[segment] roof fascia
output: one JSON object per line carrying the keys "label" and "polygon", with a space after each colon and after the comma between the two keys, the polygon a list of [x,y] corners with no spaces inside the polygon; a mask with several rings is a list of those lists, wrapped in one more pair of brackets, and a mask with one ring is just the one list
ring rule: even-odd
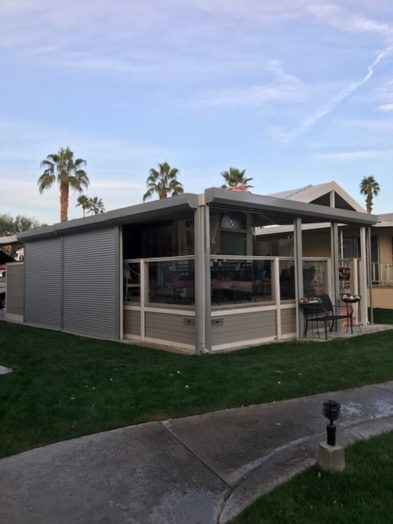
{"label": "roof fascia", "polygon": [[123,224],[127,222],[130,218],[144,220],[148,217],[155,217],[160,218],[166,215],[170,216],[171,211],[177,211],[182,208],[186,209],[188,208],[195,209],[198,205],[199,200],[196,194],[187,193],[179,196],[135,205],[115,210],[92,216],[55,224],[52,226],[38,228],[19,233],[17,235],[18,240],[27,241],[42,238],[47,238],[83,230]]}
{"label": "roof fascia", "polygon": [[207,205],[219,205],[236,208],[242,208],[251,211],[261,211],[289,215],[306,219],[317,220],[321,222],[327,221],[364,226],[371,226],[378,222],[377,216],[359,212],[295,201],[296,200],[283,199],[246,193],[234,192],[219,188],[210,188],[205,191],[205,200]]}

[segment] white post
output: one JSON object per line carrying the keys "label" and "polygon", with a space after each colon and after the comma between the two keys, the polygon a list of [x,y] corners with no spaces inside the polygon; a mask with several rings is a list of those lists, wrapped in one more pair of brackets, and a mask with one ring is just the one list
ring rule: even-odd
{"label": "white post", "polygon": [[366,229],[363,225],[360,229],[360,245],[361,255],[359,271],[359,285],[361,298],[360,307],[360,315],[362,324],[366,326],[368,322],[368,315],[367,276],[367,252],[366,233]]}
{"label": "white post", "polygon": [[301,218],[294,218],[294,258],[295,270],[296,310],[296,315],[297,337],[299,339],[303,337],[303,313],[300,309],[300,298],[303,297],[304,292],[303,281],[303,260],[302,237],[302,222]]}
{"label": "white post", "polygon": [[281,331],[281,309],[280,284],[279,273],[280,275],[279,264],[279,258],[275,256],[273,263],[273,296],[275,301],[276,307],[276,323],[277,339],[280,339],[282,334]]}
{"label": "white post", "polygon": [[145,338],[145,313],[146,295],[148,288],[148,284],[147,279],[148,271],[146,271],[146,262],[142,259],[140,262],[140,324],[141,329],[140,333],[142,338]]}
{"label": "white post", "polygon": [[338,241],[338,227],[337,223],[331,223],[331,249],[332,287],[333,296],[332,297],[332,302],[336,304],[339,303],[339,264]]}

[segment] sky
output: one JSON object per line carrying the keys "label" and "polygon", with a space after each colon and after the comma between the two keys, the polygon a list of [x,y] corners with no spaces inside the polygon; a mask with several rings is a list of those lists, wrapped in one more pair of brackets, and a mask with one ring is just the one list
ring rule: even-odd
{"label": "sky", "polygon": [[[37,184],[42,159],[68,145],[77,157],[85,159],[90,185],[86,195],[102,197],[107,211],[142,202],[149,169],[165,161],[179,169],[179,178],[186,192],[202,193],[205,188],[222,185],[221,173],[231,166],[243,169],[252,180],[254,194],[267,194],[334,180],[363,205],[358,186],[363,176],[374,176],[382,188],[374,203],[374,213],[393,213],[393,5],[391,0],[273,0],[41,0],[0,0],[0,213],[23,214],[49,224],[59,221],[59,194],[56,186],[40,196]],[[81,207],[75,207],[77,194],[70,194],[69,218],[81,217]]]}

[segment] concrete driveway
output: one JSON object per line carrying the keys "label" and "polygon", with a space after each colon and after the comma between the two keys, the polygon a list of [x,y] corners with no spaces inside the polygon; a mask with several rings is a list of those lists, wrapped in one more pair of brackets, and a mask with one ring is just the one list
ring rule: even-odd
{"label": "concrete driveway", "polygon": [[315,462],[318,442],[324,439],[325,421],[321,414],[322,402],[332,397],[342,403],[342,416],[339,422],[338,438],[345,445],[359,439],[393,429],[393,382],[384,384],[219,412],[180,419],[148,423],[84,437],[40,448],[0,460],[0,511],[2,524],[124,523],[139,524],[207,524],[227,522],[261,494]]}

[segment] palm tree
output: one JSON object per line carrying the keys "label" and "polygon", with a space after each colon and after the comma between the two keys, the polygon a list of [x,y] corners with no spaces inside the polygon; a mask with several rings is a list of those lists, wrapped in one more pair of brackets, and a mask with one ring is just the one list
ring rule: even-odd
{"label": "palm tree", "polygon": [[184,191],[182,184],[177,179],[177,177],[179,170],[175,168],[171,168],[167,161],[161,164],[158,164],[159,170],[150,169],[149,175],[146,182],[148,189],[143,198],[144,201],[152,197],[154,193],[158,194],[160,199],[167,198],[168,196],[176,196],[182,194]]}
{"label": "palm tree", "polygon": [[101,199],[97,197],[92,197],[94,198],[88,198],[88,208],[87,212],[96,215],[105,212],[105,208],[102,199]]}
{"label": "palm tree", "polygon": [[78,197],[76,207],[80,206],[82,208],[83,212],[83,216],[84,218],[87,210],[88,210],[89,206],[89,197],[83,194]]}
{"label": "palm tree", "polygon": [[86,165],[86,161],[82,159],[74,159],[74,154],[68,146],[66,149],[62,148],[58,153],[49,155],[41,163],[41,168],[46,168],[38,180],[38,184],[40,193],[48,189],[57,181],[60,189],[60,221],[63,222],[67,221],[68,217],[69,187],[80,192],[89,185],[89,179],[86,173],[80,166]]}
{"label": "palm tree", "polygon": [[226,183],[221,187],[228,189],[239,191],[246,191],[254,186],[252,186],[247,183],[253,180],[253,178],[247,178],[245,175],[246,169],[240,170],[237,168],[230,167],[229,169],[221,173]]}
{"label": "palm tree", "polygon": [[373,204],[373,197],[377,195],[380,191],[380,187],[378,183],[373,176],[365,177],[361,180],[360,187],[360,193],[366,196],[366,203],[367,213],[371,213]]}

